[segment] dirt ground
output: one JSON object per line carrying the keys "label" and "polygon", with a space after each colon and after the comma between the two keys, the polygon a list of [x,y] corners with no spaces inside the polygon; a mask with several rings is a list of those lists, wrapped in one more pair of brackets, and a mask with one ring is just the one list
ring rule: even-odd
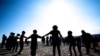
{"label": "dirt ground", "polygon": [[[53,56],[52,53],[52,46],[48,46],[38,45],[37,52],[36,51],[36,56]],[[18,53],[16,52],[8,51],[3,48],[0,48],[0,56],[14,56],[14,55]],[[61,45],[61,56],[70,56],[69,49],[68,50],[68,45]],[[98,52],[94,52],[91,48],[90,52],[90,55],[86,55],[85,49],[86,48],[82,47],[82,55],[85,56],[100,56],[100,49]],[[20,56],[31,56],[30,53],[30,44],[29,46],[25,46],[23,51],[21,55],[17,55]],[[79,54],[77,48],[76,46],[77,56],[79,56]],[[58,56],[58,53],[56,49],[56,56]],[[74,54],[72,55],[74,56]],[[100,47],[99,46],[99,48],[100,48]]]}

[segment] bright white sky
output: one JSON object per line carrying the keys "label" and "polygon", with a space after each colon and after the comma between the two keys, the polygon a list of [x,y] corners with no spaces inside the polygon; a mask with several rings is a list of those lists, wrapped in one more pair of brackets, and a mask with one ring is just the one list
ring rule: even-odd
{"label": "bright white sky", "polygon": [[84,16],[80,11],[80,10],[76,8],[78,7],[76,7],[72,4],[68,2],[60,1],[53,1],[52,3],[41,5],[40,6],[38,9],[38,12],[36,17],[37,19],[35,22],[36,25],[39,25],[35,28],[38,29],[39,34],[42,35],[46,34],[47,33],[51,30],[52,30],[52,26],[54,25],[58,25],[58,28],[61,32],[63,36],[66,36],[67,35],[67,31],[70,30],[74,31],[73,32],[73,35],[79,35],[82,33],[80,32],[83,28],[84,29],[87,31],[92,32],[91,30],[95,29],[93,28],[94,26],[93,22],[89,20],[89,17]]}
{"label": "bright white sky", "polygon": [[[54,25],[58,25],[58,29],[60,30],[62,35],[63,35],[63,37],[67,36],[67,32],[68,30],[72,30],[73,31],[73,35],[81,35],[81,30],[83,30],[83,29],[87,32],[94,34],[99,34],[100,32],[100,24],[99,26],[100,18],[100,1],[90,0],[35,0],[37,1],[29,0],[30,1],[26,0],[25,1],[23,0],[18,0],[17,2],[14,1],[10,1],[6,4],[7,3],[3,4],[5,6],[3,10],[2,19],[0,19],[0,36],[2,36],[2,34],[7,34],[5,35],[9,36],[10,32],[21,33],[22,30],[25,30],[26,32],[26,36],[30,36],[33,32],[31,32],[35,29],[37,29],[39,35],[43,36],[44,35],[50,31],[52,30],[52,26]],[[3,38],[0,38],[0,42],[1,40]]]}

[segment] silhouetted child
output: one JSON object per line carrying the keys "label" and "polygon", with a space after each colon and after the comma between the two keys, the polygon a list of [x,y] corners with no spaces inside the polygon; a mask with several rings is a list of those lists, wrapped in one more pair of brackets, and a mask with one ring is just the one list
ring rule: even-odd
{"label": "silhouetted child", "polygon": [[50,34],[52,35],[52,39],[53,49],[53,56],[55,56],[55,51],[57,46],[59,56],[61,56],[60,46],[60,42],[59,37],[63,37],[62,36],[59,30],[58,29],[57,25],[54,25],[53,28],[54,29],[45,35],[43,36],[46,36]]}
{"label": "silhouetted child", "polygon": [[14,39],[15,43],[13,50],[13,51],[17,52],[18,46],[18,41],[17,41],[19,38],[20,34],[17,34]]}
{"label": "silhouetted child", "polygon": [[90,54],[90,48],[92,40],[92,36],[88,33],[87,34],[84,30],[80,31],[82,32],[82,36],[80,37],[82,37],[82,41],[85,46],[86,50],[86,54]]}
{"label": "silhouetted child", "polygon": [[77,47],[80,54],[80,56],[82,56],[81,47],[82,40],[81,37],[77,37],[76,40]]}
{"label": "silhouetted child", "polygon": [[16,33],[11,32],[10,35],[7,40],[6,46],[7,50],[11,50],[14,45],[14,34]]}
{"label": "silhouetted child", "polygon": [[52,41],[52,36],[50,36],[50,40],[49,41],[51,45],[53,44]]}
{"label": "silhouetted child", "polygon": [[97,51],[96,47],[98,46],[96,37],[93,37],[92,40],[92,46],[94,50],[94,52],[98,52]]}
{"label": "silhouetted child", "polygon": [[37,30],[33,30],[33,34],[28,38],[27,39],[31,38],[31,48],[30,46],[31,52],[31,56],[36,56],[37,43],[37,38],[42,38],[37,34]]}
{"label": "silhouetted child", "polygon": [[25,40],[25,44],[28,46],[29,46],[29,42],[26,38]]}
{"label": "silhouetted child", "polygon": [[11,42],[10,38],[11,40],[10,36],[11,37],[12,32],[11,32],[7,40],[6,45],[6,50],[10,50],[10,44],[11,46],[10,40]]}
{"label": "silhouetted child", "polygon": [[49,37],[47,35],[46,40],[46,44],[48,47],[49,43]]}
{"label": "silhouetted child", "polygon": [[77,56],[75,48],[76,43],[75,39],[72,35],[72,31],[68,31],[67,41],[69,42],[69,46],[70,56],[72,56],[72,49],[73,49],[75,56]]}
{"label": "silhouetted child", "polygon": [[11,48],[12,50],[13,52],[16,44],[15,37],[15,33],[13,33],[12,36],[12,48]]}
{"label": "silhouetted child", "polygon": [[20,39],[19,43],[20,45],[20,49],[17,55],[20,54],[21,54],[22,51],[24,46],[24,38],[26,38],[25,35],[25,31],[22,31],[22,34],[19,39]]}
{"label": "silhouetted child", "polygon": [[45,37],[42,37],[42,44],[45,45]]}
{"label": "silhouetted child", "polygon": [[63,39],[63,43],[65,46],[66,42],[65,38],[63,38]]}
{"label": "silhouetted child", "polygon": [[6,35],[3,34],[2,39],[1,48],[6,47],[6,43],[7,39]]}

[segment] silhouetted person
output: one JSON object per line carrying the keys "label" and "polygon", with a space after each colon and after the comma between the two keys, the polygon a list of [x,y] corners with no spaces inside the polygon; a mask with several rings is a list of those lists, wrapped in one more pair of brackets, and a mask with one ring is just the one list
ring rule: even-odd
{"label": "silhouetted person", "polygon": [[15,44],[13,50],[13,51],[17,52],[18,46],[18,41],[17,41],[19,38],[20,34],[17,34],[14,39]]}
{"label": "silhouetted person", "polygon": [[42,37],[42,44],[45,45],[45,37]]}
{"label": "silhouetted person", "polygon": [[19,42],[20,46],[20,50],[19,50],[18,54],[21,54],[22,51],[24,46],[24,38],[26,38],[25,35],[25,31],[22,31],[22,35],[20,37],[20,41]]}
{"label": "silhouetted person", "polygon": [[7,40],[6,45],[6,49],[9,50],[10,50],[11,42],[11,38],[12,32],[11,32]]}
{"label": "silhouetted person", "polygon": [[67,41],[69,42],[69,46],[70,56],[72,56],[72,49],[73,49],[75,56],[77,56],[75,48],[76,43],[75,39],[72,35],[72,31],[68,31]]}
{"label": "silhouetted person", "polygon": [[65,46],[66,41],[64,37],[63,39],[63,43]]}
{"label": "silhouetted person", "polygon": [[92,46],[95,53],[97,51],[96,47],[98,46],[96,37],[93,37],[92,40]]}
{"label": "silhouetted person", "polygon": [[54,25],[53,28],[54,29],[45,35],[46,36],[50,34],[52,35],[52,39],[53,49],[53,56],[55,56],[55,51],[57,46],[59,56],[61,56],[60,46],[60,42],[59,37],[63,37],[62,36],[59,30],[58,29],[57,25]]}
{"label": "silhouetted person", "polygon": [[81,37],[77,37],[76,40],[77,47],[80,54],[80,56],[82,56],[81,45],[82,41]]}
{"label": "silhouetted person", "polygon": [[51,45],[53,44],[52,41],[52,36],[50,36],[50,40],[49,41]]}
{"label": "silhouetted person", "polygon": [[4,47],[6,47],[7,36],[3,34],[2,39],[1,48]]}
{"label": "silhouetted person", "polygon": [[31,56],[36,56],[37,43],[37,38],[42,38],[37,34],[37,30],[33,30],[33,34],[28,38],[27,39],[31,38],[31,48],[30,46],[31,52]]}
{"label": "silhouetted person", "polygon": [[12,48],[11,48],[13,52],[14,50],[14,48],[16,44],[15,37],[15,33],[13,33],[12,36],[12,42],[11,40],[12,44]]}
{"label": "silhouetted person", "polygon": [[48,47],[49,43],[49,37],[47,35],[46,40],[46,44]]}
{"label": "silhouetted person", "polygon": [[10,35],[7,40],[6,46],[7,50],[11,50],[14,45],[14,34],[16,33],[11,32]]}
{"label": "silhouetted person", "polygon": [[90,53],[90,49],[92,38],[92,37],[88,32],[87,34],[84,30],[80,31],[82,32],[82,36],[80,37],[82,37],[82,41],[85,46],[86,50],[86,54],[89,54]]}
{"label": "silhouetted person", "polygon": [[29,43],[29,42],[26,38],[25,40],[25,43],[28,47]]}

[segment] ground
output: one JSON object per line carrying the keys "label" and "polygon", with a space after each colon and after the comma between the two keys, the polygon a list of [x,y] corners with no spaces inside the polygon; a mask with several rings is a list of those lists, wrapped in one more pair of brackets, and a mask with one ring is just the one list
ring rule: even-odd
{"label": "ground", "polygon": [[[37,52],[36,51],[36,56],[53,56],[52,53],[52,46],[48,46],[38,45]],[[0,48],[0,56],[12,56],[16,54],[18,53],[16,52],[8,51],[3,48]],[[61,45],[61,56],[69,56],[70,55],[69,52],[68,45]],[[82,47],[82,52],[83,56],[100,56],[100,51],[96,52],[94,52],[91,48],[90,55],[86,55],[85,49],[86,48]],[[21,55],[17,55],[20,56],[31,56],[30,53],[30,44],[29,46],[25,46],[23,51]],[[79,56],[79,54],[77,48],[76,46],[77,56]],[[56,56],[58,56],[58,52],[56,52]],[[72,55],[74,56],[74,54]],[[100,48],[100,47],[99,46],[99,48]],[[56,49],[56,51],[57,51],[57,50]]]}

